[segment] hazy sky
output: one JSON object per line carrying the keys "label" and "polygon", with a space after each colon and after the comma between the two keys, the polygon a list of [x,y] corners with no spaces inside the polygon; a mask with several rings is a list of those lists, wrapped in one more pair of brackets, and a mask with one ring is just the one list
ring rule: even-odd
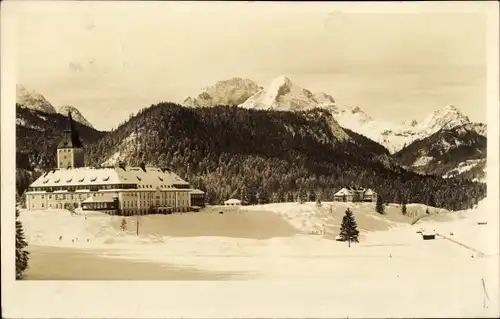
{"label": "hazy sky", "polygon": [[486,17],[483,10],[458,10],[454,12],[432,9],[423,3],[413,6],[421,12],[400,11],[409,8],[408,4],[393,4],[400,13],[384,13],[379,2],[376,13],[372,3],[356,7],[331,3],[188,3],[180,4],[160,2],[142,3],[121,2],[111,3],[41,2],[11,6],[9,12],[16,15],[15,30],[18,82],[43,94],[56,108],[64,104],[76,106],[90,122],[100,129],[110,129],[138,110],[158,101],[180,101],[188,96],[198,94],[203,87],[235,76],[249,78],[265,86],[277,75],[287,75],[297,84],[313,91],[323,91],[335,97],[340,104],[359,106],[374,118],[397,121],[413,118],[419,120],[432,111],[450,104],[455,105],[473,120],[486,122]]}

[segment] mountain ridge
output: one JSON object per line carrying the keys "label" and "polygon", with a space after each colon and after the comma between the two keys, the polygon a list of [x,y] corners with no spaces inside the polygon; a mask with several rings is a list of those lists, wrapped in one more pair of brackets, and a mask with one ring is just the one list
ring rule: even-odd
{"label": "mountain ridge", "polygon": [[[256,91],[248,92],[249,98],[237,106],[247,108],[300,111],[316,108],[323,108],[332,112],[336,121],[342,126],[363,135],[384,146],[393,154],[418,139],[423,139],[440,130],[469,123],[474,124],[454,106],[448,105],[429,114],[420,121],[411,120],[400,123],[391,123],[373,119],[358,106],[352,107],[345,105],[339,105],[331,95],[323,92],[315,93],[296,84],[287,76],[282,75],[273,79],[267,87],[261,87]],[[486,125],[478,123],[485,126],[481,134],[485,134]],[[215,105],[206,104],[205,107]]]}

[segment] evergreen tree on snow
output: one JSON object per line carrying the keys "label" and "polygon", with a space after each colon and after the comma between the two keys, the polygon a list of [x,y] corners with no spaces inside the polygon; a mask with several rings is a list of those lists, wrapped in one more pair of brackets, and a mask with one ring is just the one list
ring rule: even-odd
{"label": "evergreen tree on snow", "polygon": [[380,214],[384,214],[384,210],[383,200],[380,194],[377,195],[376,207],[376,211]]}
{"label": "evergreen tree on snow", "polygon": [[127,223],[125,218],[123,218],[121,223],[121,227],[122,231],[125,231],[127,226]]}
{"label": "evergreen tree on snow", "polygon": [[403,216],[404,215],[408,214],[407,213],[406,201],[404,199],[402,203],[402,209],[401,207],[402,211]]}
{"label": "evergreen tree on snow", "polygon": [[340,230],[340,237],[341,237],[343,241],[348,241],[350,247],[351,240],[353,242],[359,242],[358,239],[359,232],[357,228],[357,224],[354,217],[353,213],[348,209],[347,209],[343,218]]}
{"label": "evergreen tree on snow", "polygon": [[428,202],[428,206],[437,207],[435,199],[433,194],[430,194],[430,196]]}
{"label": "evergreen tree on snow", "polygon": [[321,200],[319,196],[317,196],[316,201],[316,205],[317,207],[321,207],[322,205]]}
{"label": "evergreen tree on snow", "polygon": [[16,279],[21,279],[25,270],[27,269],[28,265],[29,256],[29,252],[25,250],[28,244],[25,238],[22,223],[19,219],[19,211],[20,210],[16,209],[16,259],[15,257],[16,263]]}

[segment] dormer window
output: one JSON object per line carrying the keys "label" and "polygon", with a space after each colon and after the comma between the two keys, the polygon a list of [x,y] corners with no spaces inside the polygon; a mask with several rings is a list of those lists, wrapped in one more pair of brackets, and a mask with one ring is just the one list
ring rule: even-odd
{"label": "dormer window", "polygon": [[103,178],[103,181],[108,181],[109,180],[109,176],[107,176]]}
{"label": "dormer window", "polygon": [[138,176],[135,177],[140,181],[141,181],[141,178]]}
{"label": "dormer window", "polygon": [[67,180],[65,181],[68,183],[72,181],[72,177]]}
{"label": "dormer window", "polygon": [[80,179],[79,178],[78,182],[83,182],[84,181],[84,177]]}
{"label": "dormer window", "polygon": [[158,176],[158,178],[161,182],[162,181],[164,180],[162,178]]}
{"label": "dormer window", "polygon": [[90,181],[92,182],[96,181],[97,177],[91,177]]}
{"label": "dormer window", "polygon": [[59,183],[60,179],[58,178],[54,180],[55,183]]}

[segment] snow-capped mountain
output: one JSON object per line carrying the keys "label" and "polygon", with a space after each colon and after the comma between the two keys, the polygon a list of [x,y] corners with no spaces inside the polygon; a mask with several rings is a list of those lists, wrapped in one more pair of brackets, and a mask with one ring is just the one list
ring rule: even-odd
{"label": "snow-capped mountain", "polygon": [[76,121],[80,123],[89,127],[94,128],[90,122],[84,117],[78,109],[72,106],[68,105],[64,105],[59,108],[58,113],[65,115],[68,115],[68,112],[71,112],[72,118]]}
{"label": "snow-capped mountain", "polygon": [[217,105],[238,105],[244,102],[250,97],[263,89],[260,86],[251,80],[236,77],[231,79],[217,82],[215,85],[205,88],[198,96],[186,98],[183,102],[184,105],[194,107],[209,107]]}
{"label": "snow-capped mountain", "polygon": [[302,111],[307,110],[321,106],[325,106],[334,105],[334,99],[325,94],[315,96],[312,92],[295,84],[286,76],[280,76],[271,81],[270,85],[262,90],[256,93],[238,106],[245,108],[266,109],[289,111]]}
{"label": "snow-capped mountain", "polygon": [[16,87],[16,103],[20,105],[21,107],[28,108],[47,113],[56,113],[55,109],[50,102],[48,102],[44,96],[39,93],[35,91],[26,89],[24,86],[18,84]]}
{"label": "snow-capped mountain", "polygon": [[430,136],[432,134],[442,129],[449,129],[466,124],[471,123],[468,117],[463,115],[455,106],[449,105],[442,109],[434,111],[415,126],[415,130],[418,135]]}
{"label": "snow-capped mountain", "polygon": [[[278,76],[265,88],[260,87],[254,82],[237,78],[219,82],[213,87],[207,89],[195,99],[191,98],[186,99],[185,103],[191,106],[213,106],[223,104],[235,105],[227,101],[235,102],[244,99],[238,106],[243,108],[266,109],[289,111],[303,111],[318,108],[328,109],[340,126],[362,135],[382,145],[393,154],[415,141],[426,138],[442,129],[450,129],[458,126],[469,125],[469,129],[474,129],[478,134],[486,136],[486,125],[477,123],[471,123],[468,117],[462,114],[458,108],[450,105],[431,113],[420,122],[413,119],[404,121],[400,123],[392,123],[373,119],[358,106],[354,107],[339,104],[331,95],[321,92],[313,92],[294,83],[288,76]],[[238,92],[237,99],[234,98],[234,92]],[[252,85],[241,85],[245,81]]]}
{"label": "snow-capped mountain", "polygon": [[343,115],[335,117],[342,127],[343,126],[362,134],[375,141],[385,146],[391,153],[395,153],[416,140],[424,139],[441,130],[446,129],[451,129],[457,127],[461,127],[476,131],[479,134],[486,137],[486,125],[479,123],[473,123],[454,106],[448,105],[441,109],[433,112],[419,122],[415,120],[404,121],[400,124],[390,123],[381,121],[356,118],[350,116],[345,119]]}

